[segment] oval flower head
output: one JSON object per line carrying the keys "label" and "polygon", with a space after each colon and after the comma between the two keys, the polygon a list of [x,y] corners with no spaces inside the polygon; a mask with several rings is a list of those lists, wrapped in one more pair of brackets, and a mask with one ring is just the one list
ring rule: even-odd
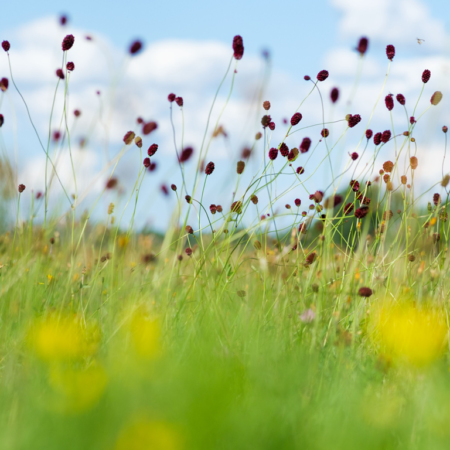
{"label": "oval flower head", "polygon": [[447,327],[445,321],[445,313],[439,309],[417,304],[410,301],[401,301],[397,302],[385,301],[375,310],[372,316],[372,323],[373,329],[372,336],[382,351],[394,361],[420,367],[428,365],[439,358],[445,350],[445,344],[447,336]]}

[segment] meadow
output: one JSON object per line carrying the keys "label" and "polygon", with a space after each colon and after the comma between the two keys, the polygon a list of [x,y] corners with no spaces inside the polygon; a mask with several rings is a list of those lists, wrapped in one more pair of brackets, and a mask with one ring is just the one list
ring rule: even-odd
{"label": "meadow", "polygon": [[[106,168],[109,178],[86,212],[77,206],[81,189],[68,193],[58,172],[58,158],[71,159],[71,124],[81,111],[53,111],[62,125],[55,133],[51,116],[48,136],[35,135],[45,156],[44,192],[31,192],[18,176],[12,152],[4,152],[1,161],[3,203],[14,212],[0,237],[1,302],[0,307],[0,449],[180,450],[185,449],[447,449],[450,443],[450,365],[448,349],[449,309],[448,245],[449,237],[448,208],[450,175],[445,174],[424,192],[415,191],[418,142],[414,136],[427,110],[444,106],[441,91],[429,91],[430,70],[417,74],[418,97],[407,104],[402,94],[386,94],[385,87],[396,48],[390,44],[386,50],[387,73],[374,104],[386,104],[386,130],[371,130],[369,118],[354,114],[339,118],[343,135],[331,137],[325,121],[296,135],[297,147],[288,138],[302,126],[304,98],[287,121],[285,141],[275,143],[271,138],[277,124],[270,114],[270,102],[261,90],[260,121],[255,128],[252,148],[244,149],[240,159],[228,162],[233,168],[230,191],[235,193],[228,204],[207,204],[208,186],[214,183],[216,164],[209,152],[212,140],[224,133],[220,120],[207,122],[196,150],[183,146],[182,129],[172,136],[181,183],[163,188],[178,201],[165,234],[136,229],[135,220],[142,182],[161,150],[151,137],[157,123],[137,118],[135,130],[123,130],[123,147]],[[125,200],[99,211],[102,196],[117,189],[116,168],[129,148],[139,154],[139,175]],[[357,149],[343,156],[347,162],[343,173],[333,173],[330,153],[350,131],[362,136]],[[69,56],[76,39],[67,34],[62,43],[63,64],[54,77],[65,99],[75,65]],[[244,56],[243,38],[237,35],[230,46],[230,63],[222,82],[233,82],[239,62]],[[309,192],[303,183],[324,165],[332,172],[327,189]],[[14,64],[8,76],[0,80],[1,96],[21,88],[14,81]],[[169,117],[183,112],[183,98],[167,92]],[[304,76],[314,94],[330,76],[324,69],[315,76]],[[241,179],[251,159],[260,165],[247,185]],[[360,38],[355,55],[363,60],[369,44],[366,38]],[[392,108],[404,108],[405,122],[393,125]],[[3,40],[3,58],[14,58],[14,44]],[[290,187],[281,192],[273,187],[283,177],[290,179]],[[442,157],[445,162],[448,127],[442,126]],[[338,101],[339,91],[333,90],[321,107]],[[327,148],[323,160],[312,156],[319,144]],[[9,127],[9,117],[1,115],[0,133]],[[142,49],[138,40],[129,47],[131,57]],[[387,145],[392,158],[381,161],[379,154]],[[26,195],[31,201],[29,210],[20,209]],[[358,164],[364,153],[370,155],[370,164]],[[61,202],[50,195],[59,186]],[[18,107],[28,110],[25,97]],[[210,110],[227,107],[213,103]]]}

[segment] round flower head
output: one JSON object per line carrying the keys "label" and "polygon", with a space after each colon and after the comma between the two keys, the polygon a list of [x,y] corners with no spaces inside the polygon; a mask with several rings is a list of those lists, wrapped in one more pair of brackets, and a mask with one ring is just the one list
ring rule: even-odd
{"label": "round flower head", "polygon": [[74,111],[74,115],[75,117],[79,117],[81,115],[81,111],[77,109],[75,110]]}
{"label": "round flower head", "polygon": [[131,131],[130,131],[126,133],[123,139],[123,141],[126,145],[130,145],[133,141],[135,137],[135,133]]}
{"label": "round flower head", "polygon": [[280,146],[280,152],[283,157],[287,157],[289,154],[289,149],[287,145],[283,142]]}
{"label": "round flower head", "polygon": [[5,92],[8,88],[9,84],[9,80],[6,78],[2,78],[0,81],[0,87],[1,91]]}
{"label": "round flower head", "polygon": [[324,128],[321,132],[321,136],[325,138],[327,138],[329,135],[329,130],[326,128]]}
{"label": "round flower head", "polygon": [[349,115],[348,122],[348,126],[351,128],[355,127],[361,120],[361,116],[358,114],[354,115]]}
{"label": "round flower head", "polygon": [[71,49],[74,44],[74,41],[75,39],[73,35],[68,35],[63,39],[62,44],[62,49],[63,51],[67,51]]}
{"label": "round flower head", "polygon": [[399,103],[403,106],[405,105],[406,101],[406,100],[403,94],[399,93],[400,94],[397,94],[396,98]]}
{"label": "round flower head", "polygon": [[177,186],[175,184],[171,184],[171,187],[172,191],[176,192],[177,190]]}
{"label": "round flower head", "polygon": [[297,158],[299,154],[299,150],[295,147],[291,149],[288,156],[288,160],[291,161],[295,161]]}
{"label": "round flower head", "polygon": [[168,96],[168,101],[171,103],[175,101],[176,97],[177,96],[173,93],[170,93]]}
{"label": "round flower head", "polygon": [[252,203],[256,205],[256,203],[257,205],[259,200],[257,196],[253,194],[254,195],[251,195],[250,199],[252,202]]}
{"label": "round flower head", "polygon": [[65,15],[61,15],[59,21],[62,26],[66,25],[67,21],[67,16]]}
{"label": "round flower head", "polygon": [[339,97],[339,89],[335,87],[331,90],[330,97],[333,104],[336,103]]}
{"label": "round flower head", "polygon": [[150,157],[154,155],[157,151],[158,149],[158,145],[156,144],[152,144],[149,148],[147,153]]}
{"label": "round flower head", "polygon": [[264,101],[263,106],[263,107],[267,112],[270,109],[271,105],[269,101]]}
{"label": "round flower head", "polygon": [[242,174],[245,168],[245,162],[243,161],[238,161],[237,166],[237,170],[236,168],[237,174]]}
{"label": "round flower head", "polygon": [[372,135],[373,135],[373,131],[371,129],[367,129],[365,133],[366,137],[368,140],[371,139]]}
{"label": "round flower head", "polygon": [[73,71],[75,68],[75,66],[73,62],[68,62],[66,66],[67,70],[69,71]]}
{"label": "round flower head", "polygon": [[416,121],[414,116],[411,116],[410,119],[410,124],[414,124]]}
{"label": "round flower head", "polygon": [[192,197],[190,195],[186,195],[185,198],[186,202],[189,204],[193,203],[192,202]]}
{"label": "round flower head", "polygon": [[183,98],[181,97],[176,97],[175,101],[179,107],[183,107],[184,103]]}
{"label": "round flower head", "polygon": [[363,206],[355,210],[355,217],[359,219],[365,218],[369,211],[369,209],[367,206]]}
{"label": "round flower head", "polygon": [[305,75],[304,78],[305,81],[307,81],[311,80],[311,77],[309,75]]}
{"label": "round flower head", "polygon": [[433,202],[435,206],[436,204],[436,206],[441,202],[441,198],[439,193],[435,193],[433,196]]}
{"label": "round flower head", "polygon": [[351,180],[349,184],[350,184],[350,186],[354,192],[358,192],[358,191],[360,187],[360,185],[358,181],[356,180]]}
{"label": "round flower head", "polygon": [[443,132],[446,133],[448,132],[448,127],[447,126],[443,126],[442,129]]}
{"label": "round flower head", "polygon": [[374,143],[377,147],[381,142],[382,133],[381,132],[374,134]]}
{"label": "round flower head", "polygon": [[241,214],[242,212],[242,206],[243,206],[241,201],[236,201],[232,203],[231,208],[231,212],[238,214]]}
{"label": "round flower head", "polygon": [[350,155],[351,157],[351,159],[355,161],[356,160],[357,160],[359,156],[358,153],[354,152]]}
{"label": "round flower head", "polygon": [[215,204],[211,204],[209,208],[210,208],[211,215],[212,213],[213,215],[216,214],[217,210],[217,208]]}
{"label": "round flower head", "polygon": [[261,120],[261,123],[264,128],[268,127],[271,121],[271,116],[269,115],[264,115]]}
{"label": "round flower head", "polygon": [[361,37],[358,44],[357,50],[360,54],[362,56],[367,52],[368,46],[368,38],[364,37]]}
{"label": "round flower head", "polygon": [[211,175],[213,172],[215,168],[215,164],[213,162],[209,162],[206,167],[205,170],[205,174],[207,175]]}
{"label": "round flower head", "polygon": [[305,153],[309,151],[311,144],[311,140],[309,137],[305,137],[302,141],[300,145],[300,151],[301,153]]}
{"label": "round flower head", "polygon": [[6,53],[7,52],[8,52],[10,48],[10,45],[9,41],[4,40],[2,43],[2,47]]}
{"label": "round flower head", "polygon": [[21,193],[26,189],[26,186],[24,184],[20,184],[18,187],[18,192]]}
{"label": "round flower head", "polygon": [[388,45],[386,48],[386,54],[388,58],[388,59],[392,61],[395,56],[395,47],[392,45]]}
{"label": "round flower head", "polygon": [[362,297],[370,297],[373,293],[372,289],[371,289],[367,287],[361,287],[358,291],[358,295]]}
{"label": "round flower head", "polygon": [[387,143],[390,140],[391,136],[391,132],[390,130],[386,130],[382,133],[381,140],[383,143]]}
{"label": "round flower head", "polygon": [[344,210],[344,214],[346,215],[350,214],[353,210],[354,209],[354,205],[353,203],[349,203],[345,205]]}
{"label": "round flower head", "polygon": [[142,132],[144,135],[148,135],[149,134],[153,131],[158,128],[157,122],[151,121],[143,124]]}
{"label": "round flower head", "polygon": [[394,103],[393,99],[391,95],[387,95],[385,98],[385,104],[388,110],[391,111],[394,107]]}
{"label": "round flower head", "polygon": [[138,148],[142,148],[142,138],[140,136],[136,136],[134,140],[135,144]]}
{"label": "round flower head", "polygon": [[56,72],[57,77],[58,77],[62,80],[64,80],[65,77],[62,69],[57,69]]}
{"label": "round flower head", "polygon": [[430,70],[424,70],[423,74],[422,75],[422,79],[423,83],[427,83],[430,80],[431,74]]}
{"label": "round flower head", "polygon": [[234,53],[233,57],[237,60],[238,60],[242,59],[244,52],[243,40],[241,36],[237,35],[233,38],[233,42],[232,46]]}
{"label": "round flower head", "polygon": [[442,92],[438,91],[436,91],[432,96],[430,101],[432,105],[436,106],[437,105],[439,104],[443,97],[443,96]]}
{"label": "round flower head", "polygon": [[275,128],[275,123],[272,121],[271,121],[268,126],[271,131],[273,131]]}
{"label": "round flower head", "polygon": [[301,200],[297,198],[296,200],[295,198],[295,205],[298,207],[300,207],[301,203]]}
{"label": "round flower head", "polygon": [[184,162],[188,161],[191,157],[193,153],[193,148],[191,147],[186,147],[181,153],[179,159],[179,161],[183,163]]}
{"label": "round flower head", "polygon": [[278,154],[278,149],[274,148],[271,148],[268,153],[269,159],[274,160],[277,158]]}
{"label": "round flower head", "polygon": [[191,256],[193,252],[193,250],[189,247],[185,249],[185,252],[187,256]]}
{"label": "round flower head", "polygon": [[298,124],[302,119],[302,114],[298,112],[292,116],[292,117],[290,122],[292,126],[294,126]]}
{"label": "round flower head", "polygon": [[142,50],[143,45],[141,41],[139,40],[135,40],[130,46],[129,51],[130,55],[134,55],[138,53]]}
{"label": "round flower head", "polygon": [[323,70],[319,72],[317,76],[318,81],[324,81],[328,78],[329,74],[327,70]]}
{"label": "round flower head", "polygon": [[296,173],[300,175],[304,173],[305,171],[303,167],[299,166],[296,170]]}
{"label": "round flower head", "polygon": [[147,157],[147,159],[146,157],[143,161],[143,165],[147,168],[149,168],[151,164],[150,160],[151,159]]}

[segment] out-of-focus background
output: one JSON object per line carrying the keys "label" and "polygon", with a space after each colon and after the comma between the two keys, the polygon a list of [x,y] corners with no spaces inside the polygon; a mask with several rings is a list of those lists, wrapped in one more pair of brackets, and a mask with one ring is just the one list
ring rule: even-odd
{"label": "out-of-focus background", "polygon": [[[185,145],[194,147],[194,158],[187,163],[188,185],[192,185],[193,173],[213,97],[232,55],[231,43],[234,35],[239,34],[244,38],[245,53],[238,65],[234,89],[220,122],[226,134],[213,140],[207,160],[216,162],[216,170],[208,184],[204,203],[230,204],[235,186],[235,167],[243,148],[251,146],[256,132],[261,130],[260,119],[264,111],[256,99],[264,76],[269,76],[262,100],[271,100],[270,114],[277,125],[270,142],[277,146],[287,131],[282,119],[289,119],[312,85],[302,78],[308,73],[313,79],[320,70],[327,69],[331,76],[320,85],[325,109],[325,122],[343,119],[347,113],[361,114],[362,122],[337,145],[332,154],[335,176],[342,171],[360,141],[377,97],[382,93],[370,126],[375,132],[391,128],[391,118],[384,104],[384,95],[402,93],[411,114],[422,87],[421,74],[425,68],[433,73],[417,108],[416,117],[429,106],[429,99],[435,90],[443,91],[444,99],[439,106],[431,109],[417,127],[419,167],[415,173],[418,186],[430,186],[441,179],[444,148],[443,124],[450,124],[449,94],[450,66],[450,16],[447,2],[436,0],[373,0],[357,2],[350,0],[268,2],[264,1],[194,2],[146,2],[131,0],[124,3],[82,1],[62,4],[56,1],[12,2],[2,5],[0,40],[9,40],[13,76],[27,103],[40,136],[46,143],[49,131],[49,118],[57,80],[55,70],[62,65],[61,40],[67,34],[75,35],[75,45],[68,53],[68,60],[75,63],[69,86],[69,122],[72,128],[72,146],[80,191],[87,189],[90,193],[78,210],[87,209],[108,178],[99,174],[106,163],[120,152],[123,136],[129,129],[141,134],[136,118],[157,122],[158,129],[144,137],[144,150],[156,142],[160,148],[153,159],[157,169],[147,174],[139,201],[136,225],[164,231],[177,199],[170,189],[168,196],[161,189],[162,185],[181,184],[174,148],[167,97],[171,91],[184,98]],[[11,82],[8,91],[2,94],[1,112],[5,117],[0,142],[2,149],[18,167],[18,181],[28,186],[22,207],[27,208],[31,195],[44,190],[44,157],[19,96]],[[103,209],[120,195],[127,200],[141,164],[138,149],[133,146],[119,164],[117,170],[118,188],[107,192],[100,204]],[[315,91],[299,110],[303,114],[302,127],[322,123],[320,96]],[[64,147],[57,164],[60,176],[69,193],[74,187],[68,151]],[[328,164],[324,164],[305,185],[311,190],[324,189],[332,182]],[[262,162],[263,143],[262,139],[257,145],[240,186],[244,188]],[[315,145],[319,142],[321,125],[297,132],[286,141],[290,147],[298,146],[303,137],[309,136]],[[51,128],[52,132],[60,127],[63,107],[64,87],[62,83],[58,89]],[[209,135],[229,93],[231,80],[229,75],[220,92],[212,116]],[[369,48],[361,68],[360,82],[355,84],[360,58],[355,48],[361,35],[369,38]],[[407,116],[397,102],[393,111],[395,131],[399,133],[407,129]],[[384,48],[389,44],[395,45],[396,53],[385,89],[381,91],[388,64]],[[330,125],[329,145],[334,143],[346,128],[346,121]],[[307,170],[307,177],[327,152],[322,142]],[[129,58],[128,49],[134,39],[141,39],[145,48],[137,55]],[[177,146],[181,145],[181,112],[174,106]],[[0,77],[10,77],[6,53],[0,52]],[[298,188],[281,201],[281,206],[297,197],[307,200],[306,192]],[[373,154],[371,143],[358,166],[362,169]],[[330,90],[339,87],[340,95],[335,106],[330,103]],[[62,198],[52,206],[62,213],[69,207]],[[392,160],[394,147],[393,142],[383,150],[383,155]],[[280,192],[293,181],[280,179],[276,187]],[[82,112],[76,124],[72,113],[76,108]],[[55,200],[60,190],[55,182],[52,188]],[[68,17],[65,26],[60,23],[61,15]]]}

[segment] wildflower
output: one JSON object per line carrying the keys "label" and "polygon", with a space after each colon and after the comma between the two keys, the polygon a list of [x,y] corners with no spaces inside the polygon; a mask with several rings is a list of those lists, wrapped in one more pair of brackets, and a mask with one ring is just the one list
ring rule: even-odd
{"label": "wildflower", "polygon": [[287,209],[291,209],[291,206],[288,204],[286,204],[285,207]]}
{"label": "wildflower", "polygon": [[415,117],[413,116],[411,116],[410,119],[410,124],[412,124],[416,123]]}
{"label": "wildflower", "polygon": [[210,208],[211,215],[212,213],[213,215],[216,214],[217,208],[215,204],[211,204],[209,208]]}
{"label": "wildflower", "polygon": [[368,140],[371,139],[372,135],[373,135],[373,131],[371,129],[367,129],[365,133],[366,137]]}
{"label": "wildflower", "polygon": [[26,189],[26,186],[24,184],[20,184],[18,187],[18,192],[21,193]]}
{"label": "wildflower", "polygon": [[423,83],[427,83],[429,80],[431,76],[431,74],[430,70],[424,70],[423,74],[422,75],[422,79]]}
{"label": "wildflower", "polygon": [[391,96],[390,94],[385,97],[385,104],[388,110],[390,111],[394,108],[394,104],[393,100],[392,95]]}
{"label": "wildflower", "polygon": [[296,147],[292,148],[290,152],[289,151],[288,160],[291,161],[291,162],[296,160],[299,154],[299,151]]}
{"label": "wildflower", "polygon": [[233,39],[233,43],[232,47],[234,52],[234,55],[233,55],[236,60],[238,60],[242,59],[244,52],[243,40],[241,36],[240,35],[236,35]]}
{"label": "wildflower", "polygon": [[344,214],[347,215],[351,213],[353,211],[354,207],[353,203],[349,203],[345,205],[344,210]]}
{"label": "wildflower", "polygon": [[311,265],[315,260],[317,256],[316,252],[310,252],[306,258],[305,264],[307,265]]}
{"label": "wildflower", "polygon": [[268,126],[271,131],[273,131],[275,128],[275,123],[272,121],[271,121]]}
{"label": "wildflower", "polygon": [[287,145],[283,142],[280,146],[280,152],[283,157],[287,157],[289,154],[289,149]]}
{"label": "wildflower", "polygon": [[410,161],[411,169],[415,170],[418,166],[418,158],[414,156],[410,158]]}
{"label": "wildflower", "polygon": [[370,297],[373,293],[372,289],[371,289],[368,287],[361,287],[358,291],[358,295],[362,297]]}
{"label": "wildflower", "polygon": [[300,175],[304,173],[305,172],[304,168],[300,166],[301,167],[299,167],[296,169],[296,173]]}
{"label": "wildflower", "polygon": [[217,205],[217,211],[220,213],[222,213],[223,209],[221,205]]}
{"label": "wildflower", "polygon": [[298,124],[302,119],[302,114],[298,112],[296,112],[292,117],[290,121],[291,125],[294,126]]}
{"label": "wildflower", "polygon": [[245,168],[245,162],[243,161],[238,161],[237,166],[237,174],[242,174]]}
{"label": "wildflower", "polygon": [[441,182],[441,186],[443,187],[447,187],[448,183],[449,185],[450,179],[450,175],[448,174],[446,174],[443,178]]}
{"label": "wildflower", "polygon": [[270,122],[271,122],[271,116],[269,115],[264,115],[261,120],[261,123],[263,127],[264,128],[268,127]]}
{"label": "wildflower", "polygon": [[305,137],[302,141],[300,145],[300,149],[301,153],[305,153],[309,151],[311,144],[311,139],[307,137]]}
{"label": "wildflower", "polygon": [[324,128],[321,132],[321,136],[325,138],[327,138],[329,135],[329,130],[326,128]]}
{"label": "wildflower", "polygon": [[403,175],[401,177],[401,183],[404,185],[408,184],[407,183],[407,176]]}
{"label": "wildflower", "polygon": [[272,160],[272,161],[276,159],[278,155],[278,150],[275,148],[271,148],[269,151],[268,155],[270,160]]}
{"label": "wildflower", "polygon": [[400,94],[397,94],[396,98],[399,103],[403,106],[405,105],[406,101],[406,100],[403,94],[399,93]]}
{"label": "wildflower", "polygon": [[433,201],[434,205],[438,206],[437,205],[441,202],[441,197],[439,193],[435,193],[433,196]]}
{"label": "wildflower", "polygon": [[304,76],[304,80],[308,81],[311,80],[310,76],[306,75]]}
{"label": "wildflower", "polygon": [[374,143],[377,147],[381,142],[382,133],[381,132],[374,134]]}
{"label": "wildflower", "polygon": [[343,201],[343,197],[340,195],[334,195],[334,196],[327,198],[324,202],[324,204],[325,208],[330,209],[337,206]]}
{"label": "wildflower", "polygon": [[232,203],[231,208],[231,212],[233,212],[237,214],[241,214],[242,212],[242,206],[243,206],[241,201],[236,201]]}
{"label": "wildflower", "polygon": [[394,163],[390,161],[386,161],[383,165],[383,168],[385,172],[392,172],[394,165]]}
{"label": "wildflower", "polygon": [[67,21],[67,16],[65,15],[61,15],[59,20],[61,25],[63,26],[66,25]]}
{"label": "wildflower", "polygon": [[107,181],[106,186],[106,188],[109,189],[113,189],[118,183],[118,182],[117,178],[111,178]]}
{"label": "wildflower", "polygon": [[71,49],[74,43],[75,38],[74,37],[73,35],[68,35],[63,39],[62,44],[62,49],[63,51],[67,51]]}
{"label": "wildflower", "polygon": [[179,157],[180,164],[188,161],[191,157],[193,153],[193,148],[191,147],[185,147],[187,148],[183,149]]}
{"label": "wildflower", "polygon": [[365,217],[368,213],[369,212],[369,208],[367,206],[363,206],[355,210],[355,217],[359,219],[361,219]]}
{"label": "wildflower", "polygon": [[152,162],[149,167],[148,170],[151,172],[155,171],[157,167],[157,164],[154,162]]}
{"label": "wildflower", "polygon": [[388,59],[392,61],[395,56],[395,47],[392,45],[388,45],[386,48],[386,54],[388,58]]}
{"label": "wildflower", "polygon": [[316,204],[317,203],[320,203],[322,200],[324,195],[325,194],[321,191],[318,190],[314,192],[316,193],[310,195],[309,198],[310,200],[314,200]]}
{"label": "wildflower", "polygon": [[263,106],[263,107],[267,112],[270,109],[271,105],[269,101],[264,101]]}
{"label": "wildflower", "polygon": [[362,56],[367,52],[368,46],[368,38],[364,37],[361,37],[358,44],[357,50],[360,54]]}
{"label": "wildflower", "polygon": [[161,190],[163,194],[167,196],[169,193],[167,186],[164,184],[162,185],[161,186]]}
{"label": "wildflower", "polygon": [[133,141],[135,137],[135,133],[132,131],[128,131],[125,135],[123,139],[123,140],[126,145],[130,145]]}
{"label": "wildflower", "polygon": [[185,198],[186,202],[189,204],[193,203],[192,202],[192,197],[190,195],[186,195]]}
{"label": "wildflower", "polygon": [[149,168],[151,163],[150,158],[146,157],[143,161],[143,165],[147,168]]}
{"label": "wildflower", "polygon": [[129,50],[130,55],[134,55],[138,53],[142,50],[143,45],[141,41],[140,40],[136,40],[130,45]]}
{"label": "wildflower", "polygon": [[295,198],[295,204],[298,208],[301,204],[301,200],[297,198],[296,200]]}
{"label": "wildflower", "polygon": [[324,70],[323,70],[319,72],[317,76],[318,81],[320,81],[320,82],[324,81],[328,78],[329,74],[328,71]]}
{"label": "wildflower", "polygon": [[189,247],[188,246],[185,250],[185,253],[188,255],[186,256],[191,256],[193,252],[193,250]]}
{"label": "wildflower", "polygon": [[262,133],[261,132],[257,132],[255,136],[255,140],[260,140],[262,136]]}
{"label": "wildflower", "polygon": [[391,136],[391,132],[390,130],[386,130],[382,133],[381,137],[381,141],[384,143],[386,143],[390,140]]}
{"label": "wildflower", "polygon": [[10,48],[10,45],[9,41],[4,40],[2,43],[2,47],[6,53],[7,52],[8,52]]}
{"label": "wildflower", "polygon": [[354,192],[358,192],[360,187],[360,185],[358,181],[356,180],[351,180],[349,184],[352,189]]}
{"label": "wildflower", "polygon": [[251,156],[252,152],[253,151],[249,148],[245,147],[242,151],[241,156],[243,159],[247,159]]}
{"label": "wildflower", "polygon": [[53,138],[54,142],[56,142],[60,139],[61,135],[62,134],[58,131],[54,131],[53,134]]}
{"label": "wildflower", "polygon": [[350,158],[354,161],[357,160],[359,156],[358,153],[354,152],[350,155],[352,157]]}
{"label": "wildflower", "polygon": [[211,175],[213,172],[215,168],[215,164],[213,162],[209,162],[206,167],[205,170],[205,174],[207,175]]}
{"label": "wildflower", "polygon": [[79,117],[81,115],[81,111],[77,109],[75,110],[74,111],[74,115],[75,117]]}
{"label": "wildflower", "polygon": [[335,87],[331,90],[330,96],[331,100],[331,101],[333,104],[336,103],[339,98],[339,89]]}
{"label": "wildflower", "polygon": [[447,126],[443,126],[442,129],[443,132],[446,133],[448,132],[448,127]]}
{"label": "wildflower", "polygon": [[183,107],[184,103],[183,98],[181,97],[176,97],[175,101],[179,107]]}
{"label": "wildflower", "polygon": [[68,62],[66,66],[67,70],[69,71],[73,71],[75,68],[75,66],[73,62]]}
{"label": "wildflower", "polygon": [[192,235],[194,232],[192,227],[188,225],[185,228],[185,229],[187,233]]}
{"label": "wildflower", "polygon": [[144,135],[148,135],[149,134],[153,131],[158,128],[158,126],[156,122],[152,121],[149,122],[144,124],[143,127],[142,132]]}
{"label": "wildflower", "polygon": [[9,80],[6,78],[2,78],[0,81],[0,88],[4,93],[8,88],[9,84]]}
{"label": "wildflower", "polygon": [[58,68],[60,69],[57,69],[55,73],[56,73],[57,77],[58,77],[62,80],[64,80],[65,77],[62,69]]}
{"label": "wildflower", "polygon": [[301,321],[305,323],[310,323],[314,321],[316,315],[314,311],[310,308],[306,310],[299,316]]}
{"label": "wildflower", "polygon": [[432,105],[436,106],[437,105],[439,104],[443,97],[443,95],[440,91],[436,91],[432,96],[430,101]]}
{"label": "wildflower", "polygon": [[175,101],[176,95],[174,93],[170,93],[168,96],[168,101],[171,103]]}
{"label": "wildflower", "polygon": [[134,140],[135,144],[138,148],[142,148],[142,138],[138,136],[136,136]]}
{"label": "wildflower", "polygon": [[175,184],[171,184],[171,187],[172,191],[176,192],[177,190],[177,186]]}
{"label": "wildflower", "polygon": [[361,116],[359,114],[353,115],[350,114],[348,120],[348,126],[351,128],[355,127],[361,120]]}

